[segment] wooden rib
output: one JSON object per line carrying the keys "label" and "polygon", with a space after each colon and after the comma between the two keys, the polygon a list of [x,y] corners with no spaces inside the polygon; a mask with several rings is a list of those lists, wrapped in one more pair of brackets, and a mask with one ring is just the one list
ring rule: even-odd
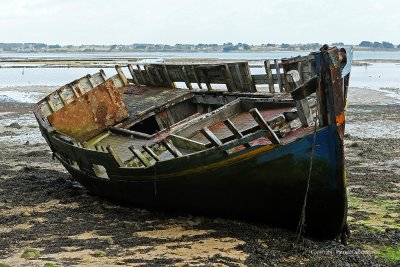
{"label": "wooden rib", "polygon": [[239,131],[241,130],[237,129],[235,125],[228,119],[227,119],[223,121],[224,123],[227,127],[234,135],[237,139],[242,138],[243,136],[243,134]]}
{"label": "wooden rib", "polygon": [[207,128],[209,127],[204,127],[199,131],[215,146],[221,146],[223,143]]}
{"label": "wooden rib", "polygon": [[193,90],[192,86],[189,79],[188,75],[186,71],[185,66],[181,66],[183,67],[181,68],[184,78],[184,79],[186,86],[189,90]]}
{"label": "wooden rib", "polygon": [[212,91],[212,89],[211,85],[209,81],[208,74],[205,70],[200,70],[202,73],[205,79],[205,81],[207,88],[208,91]]}
{"label": "wooden rib", "polygon": [[103,82],[107,80],[107,77],[103,69],[102,70],[101,68],[99,72],[103,80]]}
{"label": "wooden rib", "polygon": [[47,101],[49,108],[50,106],[51,111],[54,112],[56,111],[56,109],[54,105],[51,101],[49,97],[46,98],[46,103]]}
{"label": "wooden rib", "polygon": [[227,88],[229,92],[237,91],[236,87],[233,81],[233,77],[228,64],[224,64],[221,69],[222,69],[223,75]]}
{"label": "wooden rib", "polygon": [[157,67],[154,67],[154,70],[156,74],[157,78],[161,84],[164,84],[164,81],[161,76],[159,72]]}
{"label": "wooden rib", "polygon": [[137,78],[134,72],[134,70],[131,64],[128,64],[127,66],[130,73],[133,79],[135,84],[138,85],[139,85],[138,79]]}
{"label": "wooden rib", "polygon": [[87,75],[86,76],[86,77],[88,80],[92,88],[94,88],[94,86],[93,82],[91,78],[91,75],[89,74]]}
{"label": "wooden rib", "polygon": [[168,141],[163,141],[161,142],[164,147],[175,157],[181,157],[182,155],[182,153],[177,149],[169,144]]}
{"label": "wooden rib", "polygon": [[122,167],[124,165],[123,162],[119,156],[111,146],[112,145],[108,145],[106,148],[109,153],[112,157],[117,165],[117,166]]}
{"label": "wooden rib", "polygon": [[143,85],[147,85],[147,84],[142,71],[140,65],[136,65],[138,70],[139,70],[139,74],[143,82]]}
{"label": "wooden rib", "polygon": [[301,61],[298,62],[297,71],[299,72],[300,78],[300,82],[303,82],[304,79],[303,78],[302,67],[303,65]]}
{"label": "wooden rib", "polygon": [[239,81],[240,85],[240,90],[238,91],[243,91],[244,89],[244,85],[242,77],[240,70],[239,64],[235,64],[234,67],[235,67],[235,71]]}
{"label": "wooden rib", "polygon": [[152,86],[156,86],[156,84],[151,73],[148,65],[144,65],[144,68],[151,84]]}
{"label": "wooden rib", "polygon": [[66,100],[63,95],[62,96],[61,90],[58,90],[57,92],[64,106],[66,106],[68,104]]}
{"label": "wooden rib", "polygon": [[115,65],[115,68],[124,86],[128,86],[129,84],[127,79],[124,73],[123,73],[122,69],[119,65]]}
{"label": "wooden rib", "polygon": [[269,140],[274,144],[279,144],[281,143],[278,137],[272,129],[264,119],[260,113],[257,108],[254,108],[249,111],[249,112],[260,127],[260,128],[266,132],[266,135]]}
{"label": "wooden rib", "polygon": [[[234,135],[237,139],[241,139],[243,136],[243,135],[239,129],[237,129],[235,125],[228,119],[227,119],[223,121],[224,123],[227,127]],[[243,145],[246,147],[251,147],[249,143],[247,143]]]}
{"label": "wooden rib", "polygon": [[150,162],[141,151],[137,149],[132,145],[133,146],[129,146],[128,148],[139,160],[144,166],[149,167],[153,165]]}
{"label": "wooden rib", "polygon": [[280,92],[283,92],[283,88],[281,76],[279,64],[277,59],[274,60],[275,66],[277,77],[278,84],[279,86]]}
{"label": "wooden rib", "polygon": [[269,90],[271,93],[275,93],[274,83],[271,69],[271,65],[269,60],[265,60],[264,63],[264,65],[266,73],[268,80]]}
{"label": "wooden rib", "polygon": [[202,89],[202,86],[197,74],[195,66],[191,66],[193,75],[194,75],[194,77],[199,88],[200,89]]}
{"label": "wooden rib", "polygon": [[142,148],[156,161],[160,161],[160,159],[155,153],[152,149],[145,145],[143,145]]}
{"label": "wooden rib", "polygon": [[166,65],[163,65],[163,67],[164,73],[166,77],[169,84],[170,84],[171,88],[175,88],[176,87],[174,81],[173,83],[171,79],[167,68]]}

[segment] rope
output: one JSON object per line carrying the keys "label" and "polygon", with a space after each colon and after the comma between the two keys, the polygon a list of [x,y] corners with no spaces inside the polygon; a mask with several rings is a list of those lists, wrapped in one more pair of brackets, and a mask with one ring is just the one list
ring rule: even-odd
{"label": "rope", "polygon": [[309,190],[310,183],[312,170],[313,164],[313,156],[315,151],[316,141],[317,124],[318,114],[318,110],[317,108],[314,122],[314,126],[313,141],[311,153],[310,158],[309,172],[308,177],[306,190],[303,202],[302,210],[300,219],[298,224],[297,231],[297,241],[299,241],[304,231],[305,223],[305,212],[307,203],[307,199]]}

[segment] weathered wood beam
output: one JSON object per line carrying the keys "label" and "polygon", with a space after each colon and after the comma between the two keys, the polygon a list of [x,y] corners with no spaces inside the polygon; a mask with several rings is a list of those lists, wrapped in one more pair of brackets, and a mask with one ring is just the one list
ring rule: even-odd
{"label": "weathered wood beam", "polygon": [[122,69],[119,65],[115,65],[115,68],[124,86],[128,86],[128,81],[125,75],[122,70]]}
{"label": "weathered wood beam", "polygon": [[241,130],[237,129],[235,125],[228,119],[227,119],[223,121],[224,123],[227,127],[234,135],[238,139],[243,137],[243,134],[239,131]]}
{"label": "weathered wood beam", "polygon": [[156,161],[158,161],[156,162],[160,161],[160,159],[152,149],[145,145],[142,146],[142,147],[149,155],[150,156]]}
{"label": "weathered wood beam", "polygon": [[109,153],[112,157],[117,165],[117,166],[121,167],[125,165],[124,164],[120,157],[119,156],[116,152],[111,146],[112,145],[108,145],[106,148]]}
{"label": "weathered wood beam", "polygon": [[280,140],[273,130],[269,125],[264,119],[260,113],[257,108],[254,108],[249,111],[249,112],[260,127],[261,129],[265,131],[267,138],[274,144],[279,144],[281,143]]}
{"label": "weathered wood beam", "polygon": [[281,76],[280,67],[277,59],[274,60],[276,72],[278,81],[278,85],[279,85],[280,92],[283,92],[283,86]]}
{"label": "weathered wood beam", "polygon": [[165,76],[167,79],[168,83],[169,83],[171,88],[175,88],[176,87],[174,82],[171,79],[167,68],[166,65],[163,65],[163,68]]}
{"label": "weathered wood beam", "polygon": [[151,73],[148,65],[144,65],[144,68],[147,75],[152,86],[156,86],[157,85],[153,77],[152,73]]}
{"label": "weathered wood beam", "polygon": [[184,79],[186,86],[189,90],[193,90],[193,88],[191,84],[190,80],[188,76],[188,74],[185,68],[185,66],[181,66],[183,67],[181,68]]}
{"label": "weathered wood beam", "polygon": [[264,63],[264,65],[268,80],[269,90],[271,93],[275,93],[274,82],[272,74],[271,65],[269,60],[265,60]]}
{"label": "weathered wood beam", "polygon": [[199,131],[215,146],[221,146],[223,143],[207,128],[209,127],[204,127]]}
{"label": "weathered wood beam", "polygon": [[175,157],[181,157],[182,155],[182,153],[180,151],[170,144],[169,143],[169,142],[165,140],[160,143]]}
{"label": "weathered wood beam", "polygon": [[136,65],[137,68],[139,72],[139,74],[143,82],[143,85],[147,85],[146,81],[141,68],[140,65]]}
{"label": "weathered wood beam", "polygon": [[313,77],[292,91],[291,90],[291,95],[294,100],[300,100],[305,98],[315,92],[317,92],[316,91],[318,87],[318,78],[319,77],[315,76]]}
{"label": "weathered wood beam", "polygon": [[129,146],[128,148],[139,160],[145,167],[149,167],[153,165],[150,162],[143,153],[132,145],[133,146]]}
{"label": "weathered wood beam", "polygon": [[245,88],[244,87],[243,77],[242,76],[240,70],[239,64],[235,64],[234,67],[235,67],[235,71],[237,79],[238,80],[240,85],[240,90],[238,91],[244,91]]}
{"label": "weathered wood beam", "polygon": [[151,139],[152,137],[152,136],[145,133],[134,131],[126,129],[110,126],[109,128],[108,126],[108,130],[113,133],[120,134],[126,136],[131,136],[138,137],[144,139]]}
{"label": "weathered wood beam", "polygon": [[139,81],[138,80],[135,73],[134,74],[134,70],[131,64],[128,64],[127,66],[130,73],[132,77],[135,84],[138,85],[139,85]]}
{"label": "weathered wood beam", "polygon": [[194,77],[199,88],[199,89],[203,89],[202,88],[201,82],[197,74],[197,72],[195,66],[191,66],[193,75],[194,75]]}

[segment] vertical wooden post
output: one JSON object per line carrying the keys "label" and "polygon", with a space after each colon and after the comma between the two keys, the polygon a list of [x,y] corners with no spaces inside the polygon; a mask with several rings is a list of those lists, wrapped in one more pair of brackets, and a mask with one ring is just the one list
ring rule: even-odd
{"label": "vertical wooden post", "polygon": [[274,82],[271,67],[270,61],[269,60],[265,60],[264,63],[264,65],[268,81],[269,89],[269,90],[271,93],[275,93]]}
{"label": "vertical wooden post", "polygon": [[281,76],[280,68],[279,63],[277,59],[274,60],[276,72],[278,84],[279,86],[280,92],[283,92],[283,86]]}
{"label": "vertical wooden post", "polygon": [[[298,115],[300,120],[303,127],[307,127],[312,123],[313,117],[312,119],[312,114],[309,106],[307,98],[303,98],[305,99],[297,100],[295,101],[297,112]],[[292,70],[288,72],[287,71],[287,76],[288,84],[292,87],[292,91],[293,90],[298,87],[301,86],[300,75],[297,70]],[[290,90],[289,87],[288,90]]]}
{"label": "vertical wooden post", "polygon": [[240,87],[239,91],[243,91],[245,90],[242,76],[240,70],[239,64],[235,64],[234,67],[235,65],[235,70],[236,76],[239,82],[240,86]]}

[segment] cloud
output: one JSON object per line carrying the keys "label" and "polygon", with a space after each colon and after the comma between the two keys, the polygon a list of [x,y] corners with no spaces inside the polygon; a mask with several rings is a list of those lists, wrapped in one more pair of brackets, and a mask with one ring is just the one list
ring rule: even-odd
{"label": "cloud", "polygon": [[389,41],[400,44],[400,35],[395,34],[400,27],[400,21],[397,17],[397,12],[400,8],[400,2],[393,0],[380,1],[364,0],[345,1],[289,0],[282,1],[274,0],[249,0],[240,2],[229,0],[204,0],[200,1],[180,0],[158,0],[136,1],[122,0],[118,1],[94,0],[21,0],[17,1],[0,0],[0,42],[39,42],[69,44],[109,44],[145,42],[152,43],[220,43],[228,41],[254,43],[281,43],[328,42],[343,41],[347,43],[355,43],[365,40]]}

